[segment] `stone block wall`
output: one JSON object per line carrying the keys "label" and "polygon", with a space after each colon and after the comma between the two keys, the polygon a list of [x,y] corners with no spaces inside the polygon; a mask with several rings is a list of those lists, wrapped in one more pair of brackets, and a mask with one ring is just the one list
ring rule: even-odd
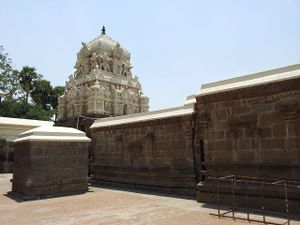
{"label": "stone block wall", "polygon": [[53,122],[49,121],[45,121],[25,119],[6,117],[0,117],[0,173],[4,172],[5,173],[12,173],[13,171],[13,167],[14,149],[15,147],[14,140],[17,139],[18,135],[35,127],[46,126],[52,126]]}
{"label": "stone block wall", "polygon": [[197,97],[196,111],[197,111],[197,148],[201,148],[199,142],[203,142],[204,159],[202,161],[206,168],[206,175],[226,176],[231,174],[245,176],[255,176],[280,179],[300,180],[300,78],[296,79],[261,85],[202,96]]}
{"label": "stone block wall", "polygon": [[195,194],[195,187],[196,183],[194,170],[193,139],[193,115],[187,115],[178,117],[159,119],[107,127],[101,127],[92,129],[92,137],[94,144],[94,179],[102,181],[149,186],[172,189],[182,193]]}
{"label": "stone block wall", "polygon": [[13,171],[13,163],[14,147],[14,143],[9,141],[7,141],[4,139],[0,139],[0,172],[7,173],[9,173]]}
{"label": "stone block wall", "polygon": [[16,143],[14,159],[14,169],[12,191],[20,195],[25,199],[56,196],[71,194],[82,193],[88,191],[88,182],[87,178],[88,170],[87,164],[88,158],[88,143],[72,142],[68,141],[60,142],[38,141],[26,141],[24,142]]}
{"label": "stone block wall", "polygon": [[[197,200],[206,203],[217,203],[217,188],[219,191],[222,204],[232,204],[232,185],[226,185],[215,182],[208,177],[222,177],[230,175],[236,176],[240,179],[248,180],[252,177],[259,177],[260,181],[272,183],[281,180],[289,180],[287,188],[289,207],[291,213],[299,214],[300,192],[299,186],[300,182],[300,78],[289,80],[216,93],[197,97],[196,109],[197,113],[196,122],[197,130],[195,148],[202,150],[201,161],[201,175],[204,182],[198,183]],[[266,210],[285,212],[284,186],[266,185],[249,182],[245,185],[235,186],[236,201],[240,207],[248,207],[261,209],[262,201]],[[247,192],[249,196],[245,202]],[[257,178],[251,180],[257,182]],[[264,200],[262,200],[262,192],[264,196]]]}

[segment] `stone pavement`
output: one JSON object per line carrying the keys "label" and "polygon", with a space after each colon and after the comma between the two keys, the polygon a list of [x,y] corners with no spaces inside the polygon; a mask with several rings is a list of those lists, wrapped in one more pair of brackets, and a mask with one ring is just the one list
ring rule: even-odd
{"label": "stone pavement", "polygon": [[[234,221],[231,219],[219,219],[208,214],[215,210],[207,208],[193,200],[148,194],[137,193],[133,192],[104,188],[94,187],[90,187],[90,192],[82,195],[69,196],[56,198],[22,202],[18,202],[5,195],[11,188],[11,184],[9,181],[11,174],[0,174],[0,225],[42,224],[69,225],[89,224],[93,225],[116,224],[120,225],[124,224],[141,225],[147,224],[156,225],[187,225],[191,224],[204,225],[216,225],[220,224],[225,225],[249,225],[249,223],[244,221]],[[300,221],[292,221],[292,225],[300,224]],[[280,219],[274,219],[278,222],[284,222]],[[260,223],[250,223],[254,225]]]}

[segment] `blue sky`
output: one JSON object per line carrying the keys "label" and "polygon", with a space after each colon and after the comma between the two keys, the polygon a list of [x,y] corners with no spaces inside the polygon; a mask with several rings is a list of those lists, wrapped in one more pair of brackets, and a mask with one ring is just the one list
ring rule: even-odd
{"label": "blue sky", "polygon": [[0,0],[0,18],[1,22],[0,37],[0,43],[10,55],[16,68],[27,65],[36,67],[39,72],[54,85],[64,85],[67,78],[74,71],[73,67],[82,41],[87,42],[100,35],[102,25],[107,26],[107,34],[119,42],[131,52],[131,62],[133,66],[133,75],[139,75],[145,95],[150,96],[150,110],[179,106],[183,104],[187,96],[197,92],[200,88],[201,84],[284,66],[300,63],[300,0],[294,0],[187,0],[183,1],[169,0],[134,1],[116,0],[109,1],[75,0],[48,0],[24,1]]}

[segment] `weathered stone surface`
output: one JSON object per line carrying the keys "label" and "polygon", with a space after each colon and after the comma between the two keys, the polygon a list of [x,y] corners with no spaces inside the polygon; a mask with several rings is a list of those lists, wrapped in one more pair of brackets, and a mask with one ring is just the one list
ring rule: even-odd
{"label": "weathered stone surface", "polygon": [[[299,119],[300,106],[299,102],[300,96],[300,66],[296,65],[279,70],[269,71],[259,74],[250,75],[247,77],[242,77],[231,80],[218,82],[204,86],[205,87],[196,98],[197,102],[195,108],[198,114],[204,111],[207,118],[210,118],[206,127],[203,127],[202,117],[196,116],[196,125],[197,129],[196,140],[204,143],[204,159],[202,163],[205,169],[201,171],[203,176],[224,176],[231,175],[253,177],[259,177],[271,179],[283,179],[300,181],[300,163],[299,159],[300,147],[299,143],[300,133],[300,117]],[[211,194],[216,187],[213,183],[204,182],[199,187],[198,200],[210,202]],[[298,194],[292,201],[300,202],[299,194],[300,190],[295,189]],[[290,78],[279,80],[281,76]],[[223,132],[225,135],[225,139],[221,140]],[[263,84],[256,80],[267,81]],[[259,196],[259,189],[255,195]],[[272,197],[269,202],[273,202]],[[196,145],[195,148],[201,147]],[[210,107],[213,105],[217,107]]]}
{"label": "weathered stone surface", "polygon": [[14,118],[4,117],[0,117],[0,172],[13,172],[13,165],[14,149],[14,145],[13,141],[16,139],[19,134],[23,132],[31,129],[35,127],[44,126],[52,126],[54,122],[48,121],[44,121],[25,119]]}
{"label": "weathered stone surface", "polygon": [[[70,194],[83,193],[88,190],[87,176],[88,174],[88,149],[89,139],[85,137],[84,133],[71,129],[76,131],[68,134],[60,127],[54,127],[50,129],[43,130],[33,129],[20,135],[20,138],[15,141],[14,167],[14,171],[12,183],[12,192],[20,196],[24,199],[32,199],[44,197],[58,196]],[[53,130],[59,132],[53,134]]]}
{"label": "weathered stone surface", "polygon": [[1,139],[0,142],[0,172],[5,172],[5,173],[14,171],[13,170],[13,162],[14,146],[13,142],[9,141],[6,141],[6,139]]}
{"label": "weathered stone surface", "polygon": [[171,110],[165,112],[164,110],[147,114],[136,115],[136,117],[125,117],[106,119],[97,121],[92,127],[92,137],[95,142],[94,151],[94,180],[99,181],[114,182],[158,187],[172,189],[187,194],[194,194],[196,185],[196,177],[195,173],[193,141],[194,134],[193,123],[192,107],[184,108],[185,107]]}
{"label": "weathered stone surface", "polygon": [[[221,162],[227,160],[241,163],[245,160],[254,160],[253,163],[261,163],[266,162],[279,163],[292,160],[289,154],[293,151],[300,151],[295,138],[300,136],[298,125],[299,118],[297,113],[294,114],[295,118],[286,117],[286,112],[298,112],[300,108],[298,99],[300,98],[300,79],[297,77],[289,80],[275,81],[262,85],[258,83],[255,87],[237,88],[233,90],[220,91],[209,94],[201,95],[197,96],[197,102],[195,108],[198,111],[205,111],[208,118],[214,118],[209,123],[206,129],[201,129],[202,125],[202,120],[197,117],[198,137],[206,143],[204,151],[208,153],[207,162]],[[251,176],[251,171],[245,172],[244,176]],[[227,122],[224,122],[224,115],[228,117]],[[221,140],[223,132],[225,135],[225,139]],[[286,69],[288,72],[293,73],[293,70]],[[202,135],[207,132],[210,135]],[[272,76],[271,71],[268,75]],[[246,154],[241,152],[247,151]],[[274,173],[275,178],[277,173]],[[214,105],[217,107],[210,107]]]}

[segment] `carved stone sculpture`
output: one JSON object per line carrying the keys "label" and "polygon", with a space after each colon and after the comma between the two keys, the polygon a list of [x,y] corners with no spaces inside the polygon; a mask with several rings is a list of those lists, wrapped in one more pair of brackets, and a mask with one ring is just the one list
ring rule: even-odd
{"label": "carved stone sculpture", "polygon": [[148,106],[149,98],[142,95],[141,85],[137,77],[132,78],[131,71],[132,67],[130,63],[130,53],[117,42],[103,32],[100,36],[87,43],[83,42],[80,50],[77,54],[77,60],[74,67],[75,71],[73,75],[69,76],[69,79],[66,83],[64,95],[59,97],[58,116],[58,120],[62,121],[76,118],[78,116],[102,117],[107,116],[116,116],[125,114],[143,112],[148,111]]}

